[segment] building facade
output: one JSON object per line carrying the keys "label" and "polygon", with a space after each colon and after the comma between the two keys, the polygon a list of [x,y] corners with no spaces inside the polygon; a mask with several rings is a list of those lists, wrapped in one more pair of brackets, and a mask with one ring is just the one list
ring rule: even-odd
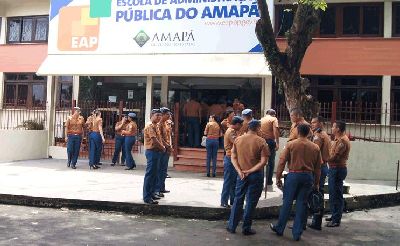
{"label": "building facade", "polygon": [[[112,55],[108,53],[90,55],[56,54],[52,52],[49,20],[53,18],[49,0],[0,0],[0,106],[2,113],[25,109],[37,109],[47,113],[44,121],[50,131],[49,137],[50,145],[54,144],[54,140],[62,131],[62,116],[59,120],[54,112],[61,108],[70,108],[75,100],[79,106],[81,101],[88,100],[119,102],[145,102],[142,112],[143,118],[148,119],[152,105],[170,105],[172,101],[182,103],[194,92],[197,97],[215,100],[222,97],[226,99],[241,98],[250,106],[262,113],[266,108],[283,106],[283,100],[264,61],[262,54],[227,54],[230,52],[211,54],[193,54],[171,53],[162,55],[125,53]],[[400,1],[394,0],[368,1],[350,1],[328,0],[328,9],[322,15],[322,22],[306,55],[301,70],[302,74],[310,78],[310,93],[322,103],[330,104],[334,102],[358,105],[356,109],[364,113],[354,118],[345,113],[338,116],[349,121],[367,120],[375,124],[396,124],[400,119],[397,109],[400,99]],[[274,3],[273,14],[278,43],[281,49],[285,48],[284,37],[293,19],[293,1],[281,0]],[[375,104],[373,112],[362,104]]]}

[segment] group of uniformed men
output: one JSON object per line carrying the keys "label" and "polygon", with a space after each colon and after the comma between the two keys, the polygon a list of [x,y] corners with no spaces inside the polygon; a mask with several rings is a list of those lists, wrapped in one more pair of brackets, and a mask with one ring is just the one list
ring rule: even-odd
{"label": "group of uniformed men", "polygon": [[[293,239],[299,241],[306,224],[308,215],[307,206],[308,197],[312,190],[323,192],[326,178],[329,171],[329,204],[333,215],[326,219],[328,227],[336,227],[340,225],[344,205],[343,192],[343,182],[347,174],[347,161],[350,150],[350,142],[345,133],[346,125],[343,121],[337,121],[333,124],[332,133],[335,139],[333,143],[323,127],[323,118],[319,117],[313,118],[310,124],[303,119],[301,109],[293,109],[290,113],[292,124],[288,141],[280,156],[276,174],[276,185],[283,190],[283,203],[280,213],[278,222],[269,226],[278,236],[282,236],[291,212],[293,200],[296,200],[296,214],[292,230]],[[243,235],[252,235],[256,233],[251,227],[252,221],[252,215],[263,190],[264,176],[263,168],[268,162],[266,185],[273,185],[272,179],[275,157],[275,153],[279,148],[279,135],[278,121],[275,115],[275,111],[271,109],[266,111],[266,116],[259,120],[253,119],[250,108],[241,112],[245,119],[237,116],[228,119],[228,127],[224,136],[224,142],[226,154],[224,158],[224,182],[221,197],[221,207],[229,207],[228,200],[232,206],[227,229],[231,233],[235,233],[243,208],[244,201],[246,197],[246,205],[244,209],[242,231]],[[321,230],[322,219],[324,211],[322,207],[317,213],[313,214],[312,222],[308,226],[313,229]],[[282,177],[286,164],[289,170],[283,186]]]}
{"label": "group of uniformed men", "polygon": [[[67,166],[76,169],[77,160],[79,155],[81,143],[83,138],[84,128],[86,127],[88,131],[89,153],[89,165],[90,169],[98,169],[101,164],[100,159],[103,146],[105,140],[103,132],[103,122],[101,116],[101,112],[95,109],[85,122],[84,118],[81,114],[81,111],[79,107],[75,107],[72,115],[67,118],[65,125],[65,140],[67,144],[67,151],[68,159]],[[137,130],[136,117],[136,113],[129,113],[118,122],[115,127],[116,138],[115,143],[115,150],[112,163],[114,167],[122,148],[122,163],[126,160],[127,170],[131,170],[136,167],[136,165],[131,152],[132,148],[136,141]]]}

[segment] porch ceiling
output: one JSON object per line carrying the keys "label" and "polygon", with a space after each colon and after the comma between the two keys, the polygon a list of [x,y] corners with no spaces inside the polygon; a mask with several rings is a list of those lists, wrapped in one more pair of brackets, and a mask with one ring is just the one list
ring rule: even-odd
{"label": "porch ceiling", "polygon": [[78,75],[101,76],[195,76],[218,77],[258,77],[271,76],[271,73],[264,58],[263,54],[160,54],[156,55],[49,55],[39,69],[38,74],[43,75]]}

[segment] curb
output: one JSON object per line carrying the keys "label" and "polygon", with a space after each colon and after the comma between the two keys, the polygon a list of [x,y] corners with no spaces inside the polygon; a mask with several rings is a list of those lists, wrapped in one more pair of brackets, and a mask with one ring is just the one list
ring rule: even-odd
{"label": "curb", "polygon": [[[57,198],[33,197],[29,196],[6,194],[0,194],[0,204],[15,205],[37,207],[54,208],[85,209],[98,212],[120,212],[130,214],[134,214],[160,216],[167,216],[192,219],[213,220],[227,220],[230,213],[230,209],[219,208],[199,207],[164,205],[151,205],[135,203],[101,201]],[[345,210],[350,211],[386,207],[400,205],[400,192],[386,194],[370,195],[350,197],[345,199]],[[278,217],[281,206],[273,206],[269,207],[257,208],[254,215],[254,219],[269,219]]]}

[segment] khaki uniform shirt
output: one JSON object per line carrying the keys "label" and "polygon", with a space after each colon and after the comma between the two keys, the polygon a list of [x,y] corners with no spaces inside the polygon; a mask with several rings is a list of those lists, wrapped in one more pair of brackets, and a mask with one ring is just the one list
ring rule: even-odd
{"label": "khaki uniform shirt", "polygon": [[323,162],[326,163],[328,160],[330,156],[330,152],[329,154],[331,144],[331,140],[329,136],[326,132],[321,130],[314,131],[312,141],[319,146],[321,153]]}
{"label": "khaki uniform shirt", "polygon": [[218,139],[221,135],[221,129],[218,123],[216,122],[210,122],[208,123],[207,123],[204,134],[205,136],[206,134],[207,138]]}
{"label": "khaki uniform shirt", "polygon": [[122,120],[118,122],[117,121],[115,128],[116,128],[122,125],[122,126],[119,130],[115,130],[115,134],[118,135],[122,135],[122,131],[125,130],[127,123],[128,125],[128,120],[127,122],[126,120],[124,124]]}
{"label": "khaki uniform shirt", "polygon": [[226,156],[230,157],[231,155],[231,151],[233,147],[233,144],[238,135],[238,132],[232,128],[228,128],[226,132],[225,131],[224,140],[224,147],[226,154]]}
{"label": "khaki uniform shirt", "polygon": [[94,131],[92,130],[93,126],[93,121],[94,117],[92,115],[88,117],[86,121],[85,125],[89,132]]}
{"label": "khaki uniform shirt", "polygon": [[305,118],[302,118],[299,122],[295,123],[293,123],[290,130],[290,134],[289,137],[288,142],[292,141],[298,138],[298,133],[297,126],[300,124],[304,124],[311,125],[308,122],[303,119]]}
{"label": "khaki uniform shirt", "polygon": [[187,117],[195,117],[200,118],[201,116],[201,107],[200,103],[197,102],[193,100],[191,100],[185,104],[184,109],[184,115]]}
{"label": "khaki uniform shirt", "polygon": [[154,138],[155,138],[160,142],[158,143],[162,144],[162,139],[160,130],[157,124],[150,123],[146,125],[146,126],[144,129],[144,146],[146,150],[152,150],[161,151],[161,150],[157,143],[155,143]]}
{"label": "khaki uniform shirt", "polygon": [[268,139],[276,140],[275,139],[274,129],[279,127],[278,120],[277,118],[269,115],[267,115],[261,119],[261,125],[260,132],[260,136],[267,140]]}
{"label": "khaki uniform shirt", "polygon": [[351,146],[350,145],[350,141],[348,137],[344,134],[340,137],[335,139],[332,143],[332,145],[330,149],[330,157],[328,161],[330,167],[346,167],[347,165],[347,159],[348,161]]}
{"label": "khaki uniform shirt", "polygon": [[270,152],[265,140],[262,138],[254,134],[246,134],[236,138],[232,150],[232,158],[237,159],[238,164],[243,172],[252,168],[260,162],[262,155],[267,161],[270,154]]}
{"label": "khaki uniform shirt", "polygon": [[278,180],[282,178],[282,174],[287,162],[289,170],[298,171],[310,172],[314,173],[314,178],[315,184],[319,184],[320,172],[322,161],[321,153],[319,147],[308,139],[295,139],[287,144],[280,156],[279,164],[277,170],[277,176],[276,174]]}
{"label": "khaki uniform shirt", "polygon": [[241,128],[239,131],[239,134],[240,136],[243,135],[248,132],[249,127],[248,125],[249,121],[248,120],[244,120]]}
{"label": "khaki uniform shirt", "polygon": [[137,134],[137,126],[136,122],[132,121],[130,122],[126,125],[124,132],[123,130],[124,137],[125,136],[136,136]]}
{"label": "khaki uniform shirt", "polygon": [[172,146],[171,141],[171,129],[170,124],[167,123],[167,121],[163,122],[161,121],[158,123],[163,143],[166,147],[170,147]]}
{"label": "khaki uniform shirt", "polygon": [[65,125],[67,129],[67,134],[72,134],[81,135],[83,132],[83,128],[85,123],[84,118],[83,116],[79,116],[78,118],[75,118],[71,116],[69,116],[65,124]]}
{"label": "khaki uniform shirt", "polygon": [[221,122],[222,132],[225,133],[228,129],[231,123],[231,121],[227,118],[225,119]]}
{"label": "khaki uniform shirt", "polygon": [[97,132],[101,131],[100,130],[100,126],[101,127],[103,123],[102,118],[96,119],[98,118],[94,118],[92,121],[92,131]]}

